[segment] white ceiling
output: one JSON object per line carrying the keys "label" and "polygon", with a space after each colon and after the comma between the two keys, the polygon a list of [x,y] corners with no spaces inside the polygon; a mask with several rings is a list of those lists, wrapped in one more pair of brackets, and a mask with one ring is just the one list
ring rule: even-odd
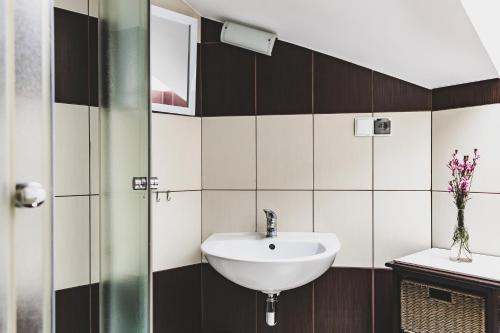
{"label": "white ceiling", "polygon": [[[491,33],[482,40],[478,35],[482,30],[488,32],[494,24],[500,29],[500,23],[495,23],[495,16],[500,12],[487,10],[472,3],[477,2],[484,6],[483,1],[473,0],[464,0],[464,6],[460,0],[259,0],[184,0],[203,16],[218,21],[232,20],[276,32],[280,39],[346,60],[428,88],[433,88],[499,77],[491,58],[492,54],[500,58],[500,50],[497,29],[496,35]],[[484,13],[490,13],[490,24],[480,24]],[[475,14],[470,18],[463,6],[473,8]],[[498,0],[484,0],[492,3],[499,2]]]}

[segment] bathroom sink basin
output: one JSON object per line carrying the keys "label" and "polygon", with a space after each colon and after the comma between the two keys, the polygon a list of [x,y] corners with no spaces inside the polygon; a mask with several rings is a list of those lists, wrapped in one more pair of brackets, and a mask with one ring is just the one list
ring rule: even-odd
{"label": "bathroom sink basin", "polygon": [[266,238],[264,233],[219,233],[213,234],[202,243],[201,249],[211,266],[222,275],[231,281],[247,288],[263,292],[267,294],[277,294],[282,291],[302,286],[314,280],[323,274],[333,263],[336,255],[340,249],[340,243],[335,234],[331,233],[317,233],[307,232],[303,233],[279,232],[276,238]]}

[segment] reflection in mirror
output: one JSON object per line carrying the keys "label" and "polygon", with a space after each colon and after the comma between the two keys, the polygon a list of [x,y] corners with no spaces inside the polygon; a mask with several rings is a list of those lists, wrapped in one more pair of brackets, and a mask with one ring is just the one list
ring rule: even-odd
{"label": "reflection in mirror", "polygon": [[158,7],[152,5],[150,22],[151,78],[151,92],[152,110],[155,111],[194,115],[194,99],[196,60],[196,43],[197,23],[196,19]]}
{"label": "reflection in mirror", "polygon": [[154,103],[187,107],[188,85],[188,78],[187,78],[189,58],[189,26],[184,25],[176,22],[167,20],[153,15],[151,19],[151,56],[153,69],[151,79],[152,99]]}

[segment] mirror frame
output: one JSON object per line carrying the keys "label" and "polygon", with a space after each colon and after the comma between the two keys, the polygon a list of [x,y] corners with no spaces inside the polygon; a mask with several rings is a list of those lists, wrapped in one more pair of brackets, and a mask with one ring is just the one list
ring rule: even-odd
{"label": "mirror frame", "polygon": [[[155,103],[151,103],[151,110],[154,112],[158,112],[195,116],[196,98],[196,78],[197,56],[197,45],[198,23],[198,19],[169,10],[155,5],[151,5],[151,10],[150,15],[155,16],[185,25],[189,28],[189,47],[188,80],[187,79],[188,85],[187,89],[188,97],[188,107],[184,107]],[[152,63],[150,66],[150,81],[152,76]],[[150,102],[151,100],[151,88],[150,91]]]}

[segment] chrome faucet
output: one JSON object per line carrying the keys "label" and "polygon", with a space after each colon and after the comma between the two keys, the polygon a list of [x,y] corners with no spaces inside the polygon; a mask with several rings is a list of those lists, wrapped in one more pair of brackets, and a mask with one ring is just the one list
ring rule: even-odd
{"label": "chrome faucet", "polygon": [[277,237],[277,214],[273,211],[268,209],[264,209],[264,213],[266,214],[266,221],[267,219],[266,228],[266,237],[268,238],[272,238]]}

